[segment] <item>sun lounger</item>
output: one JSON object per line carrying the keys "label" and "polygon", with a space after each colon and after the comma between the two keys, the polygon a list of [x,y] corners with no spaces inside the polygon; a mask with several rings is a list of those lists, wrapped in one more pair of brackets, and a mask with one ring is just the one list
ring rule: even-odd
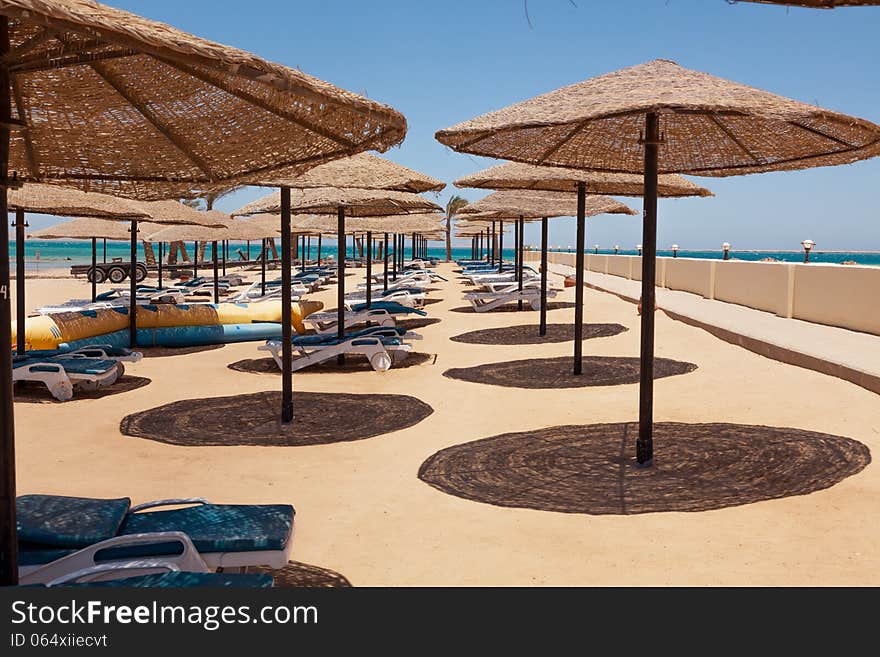
{"label": "sun lounger", "polygon": [[[94,310],[117,307],[127,307],[129,303],[129,290],[113,289],[96,295],[96,302],[86,299],[74,299],[63,303],[37,308],[35,312],[42,315],[64,312],[74,312],[88,310]],[[165,303],[185,303],[185,295],[181,291],[174,289],[164,289],[156,292],[146,291],[137,293],[136,300],[137,305],[155,305]]]}
{"label": "sun lounger", "polygon": [[[277,299],[281,297],[281,288],[280,284],[267,284],[264,295],[262,286],[260,282],[255,282],[228,300],[234,303],[241,303],[260,302],[272,299]],[[291,285],[292,300],[297,300],[311,291],[305,286],[298,284]]]}
{"label": "sun lounger", "polygon": [[114,360],[87,357],[79,355],[66,354],[44,357],[29,352],[23,355],[13,354],[13,382],[35,382],[44,384],[54,398],[60,401],[68,401],[73,398],[75,389],[89,391],[112,385],[124,371],[124,366]]}
{"label": "sun lounger", "polygon": [[98,344],[72,350],[59,349],[51,350],[31,350],[26,352],[26,355],[32,358],[52,358],[62,356],[82,356],[82,357],[116,361],[117,362],[138,362],[142,360],[143,354],[139,352],[126,348],[113,346],[109,344]]}
{"label": "sun lounger", "polygon": [[[403,339],[421,339],[420,335],[395,327],[372,327],[361,331],[351,333],[340,339],[331,334],[323,334],[303,336],[295,336],[292,341],[294,351],[292,363],[292,371],[297,371],[332,359],[340,355],[358,354],[366,357],[375,371],[383,372],[406,359],[412,348]],[[271,340],[257,349],[264,351],[269,351],[279,368],[283,368],[282,355],[282,342],[278,340]]]}
{"label": "sun lounger", "polygon": [[[17,498],[20,575],[24,575],[57,560],[100,542],[116,538],[167,532],[181,532],[189,538],[199,555],[210,569],[254,566],[283,567],[288,563],[292,544],[294,509],[289,505],[213,505],[202,499],[172,499],[131,506],[129,498],[109,499],[80,498],[49,495],[24,495]],[[97,558],[116,560],[129,560],[135,558],[162,558],[179,553],[179,544],[156,549],[145,547],[143,542],[132,546],[121,540],[118,545]],[[182,507],[170,509],[161,508],[169,506]]]}
{"label": "sun lounger", "polygon": [[[271,588],[274,584],[273,578],[270,574],[252,573],[239,573],[193,572],[170,569],[165,572],[158,572],[146,575],[123,577],[99,581],[87,578],[93,571],[73,574],[45,585],[52,587],[113,587],[136,588],[231,588]],[[119,565],[112,569],[115,575],[123,574]],[[138,568],[141,563],[133,565]]]}
{"label": "sun lounger", "polygon": [[[419,308],[424,306],[424,301],[426,297],[424,290],[413,288],[405,288],[397,290],[379,291],[372,294],[372,302],[392,301],[408,307]],[[345,302],[346,306],[352,306],[366,303],[365,291],[360,291],[346,295]]]}
{"label": "sun lounger", "polygon": [[[541,290],[534,287],[518,290],[516,286],[510,286],[501,291],[472,292],[465,294],[463,298],[469,301],[476,312],[487,312],[509,303],[516,302],[521,300],[526,303],[534,310],[538,310],[540,306]],[[559,290],[547,289],[547,298],[554,298]]]}
{"label": "sun lounger", "polygon": [[[373,324],[383,327],[394,327],[398,317],[415,314],[424,317],[428,314],[424,310],[404,306],[396,302],[386,301],[372,302],[368,309],[365,303],[346,306],[344,317],[345,329],[364,324]],[[337,329],[338,312],[333,311],[310,314],[303,319],[304,325],[319,334],[335,333]]]}

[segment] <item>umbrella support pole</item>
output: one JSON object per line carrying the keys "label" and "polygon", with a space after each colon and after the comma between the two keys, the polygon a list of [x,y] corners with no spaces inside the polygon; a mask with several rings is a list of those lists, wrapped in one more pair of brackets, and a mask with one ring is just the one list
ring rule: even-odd
{"label": "umbrella support pole", "polygon": [[548,220],[545,216],[541,221],[541,262],[540,266],[541,278],[541,300],[540,311],[539,336],[546,336],[547,328],[547,294],[548,272],[548,253],[547,249],[548,233]]}
{"label": "umbrella support pole", "polygon": [[320,234],[318,235],[317,258],[317,263],[319,267],[322,263],[322,235]]}
{"label": "umbrella support pole", "polygon": [[366,237],[367,256],[366,271],[367,286],[366,289],[366,305],[367,309],[370,309],[372,300],[372,267],[373,251],[372,232],[367,230]]}
{"label": "umbrella support pole", "polygon": [[[344,322],[345,314],[345,246],[345,212],[344,208],[340,206],[337,210],[337,239],[342,248],[340,250],[340,257],[337,264],[337,276],[338,280],[337,293],[337,337],[340,341],[344,338],[345,328]],[[341,366],[345,365],[345,354],[339,354],[337,358],[337,363]]]}
{"label": "umbrella support pole", "polygon": [[129,314],[129,345],[133,350],[137,345],[137,284],[136,280],[137,276],[137,243],[138,223],[137,219],[132,219],[130,230],[130,265],[129,269],[130,291]]}
{"label": "umbrella support pole", "polygon": [[159,257],[157,265],[158,269],[158,281],[157,285],[160,290],[162,287],[163,270],[164,248],[164,242],[160,240],[158,247]]}
{"label": "umbrella support pole", "polygon": [[103,238],[103,263],[106,264],[107,260],[107,242],[106,238]]}
{"label": "umbrella support pole", "polygon": [[388,233],[385,232],[383,242],[383,256],[384,260],[383,281],[383,292],[387,294],[388,286]]}
{"label": "umbrella support pole", "polygon": [[[523,246],[524,232],[524,217],[520,216],[516,225],[517,235],[516,279],[518,284],[518,291],[523,291],[523,262],[524,250]],[[517,303],[519,311],[523,310],[523,302],[520,298]]]}
{"label": "umbrella support pole", "polygon": [[20,355],[25,353],[26,330],[25,291],[25,229],[27,225],[24,210],[16,210],[15,219],[16,261],[16,313],[17,335],[17,351]]}
{"label": "umbrella support pole", "polygon": [[[10,76],[8,67],[2,66],[0,70],[0,150],[0,216],[3,220],[0,229],[0,253],[5,254],[0,260],[0,410],[0,490],[0,586],[17,585],[18,579],[17,536],[15,502],[16,497],[13,392],[11,373],[12,369],[10,278],[8,252],[9,245],[8,204],[7,200],[10,129]],[[0,57],[6,56],[10,52],[9,29],[9,17],[0,16]]]}
{"label": "umbrella support pole", "polygon": [[281,267],[281,289],[282,361],[282,397],[281,420],[282,424],[289,424],[293,418],[292,347],[291,305],[291,192],[289,187],[282,187],[280,191],[281,201],[281,238],[282,242]]}
{"label": "umbrella support pole", "polygon": [[498,245],[498,272],[503,273],[504,258],[503,254],[504,244],[504,222],[499,220]]}
{"label": "umbrella support pole", "polygon": [[584,182],[578,182],[577,191],[577,217],[576,240],[576,252],[575,267],[576,271],[575,296],[574,353],[573,374],[582,375],[583,321],[584,287],[584,269],[585,217],[586,187]]}
{"label": "umbrella support pole", "polygon": [[212,243],[213,277],[213,295],[215,304],[219,304],[219,291],[218,268],[218,243],[215,239]]}
{"label": "umbrella support pole", "polygon": [[656,113],[647,113],[645,134],[643,142],[645,148],[644,159],[644,192],[642,266],[640,365],[639,422],[639,435],[636,446],[636,459],[639,466],[650,467],[653,463],[653,393],[656,254],[658,171],[658,150],[662,140],[659,129],[659,121]]}
{"label": "umbrella support pole", "polygon": [[198,278],[198,269],[199,247],[199,242],[194,240],[194,245],[193,268],[193,278]]}
{"label": "umbrella support pole", "polygon": [[261,257],[260,255],[261,265],[261,296],[265,296],[266,270],[266,258],[267,242],[264,237],[261,242],[262,244]]}
{"label": "umbrella support pole", "polygon": [[[97,279],[97,269],[96,265],[97,255],[97,240],[94,236],[91,240],[91,272],[92,276],[91,285],[91,300],[93,304],[96,300],[97,292],[96,293]],[[161,253],[161,245],[160,247],[160,255]]]}

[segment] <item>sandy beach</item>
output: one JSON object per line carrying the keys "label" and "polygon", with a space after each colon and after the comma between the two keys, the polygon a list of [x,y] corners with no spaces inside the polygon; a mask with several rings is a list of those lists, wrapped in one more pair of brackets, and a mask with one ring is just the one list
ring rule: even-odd
{"label": "sandy beach", "polygon": [[[359,441],[295,447],[185,447],[121,435],[120,422],[125,416],[175,401],[279,390],[280,376],[232,371],[229,364],[262,356],[252,342],[170,357],[149,357],[126,368],[129,374],[150,379],[149,385],[107,397],[59,403],[15,403],[18,493],[51,493],[101,497],[130,496],[134,503],[168,497],[202,497],[228,503],[292,503],[297,509],[293,559],[341,572],[356,586],[487,585],[877,585],[880,581],[880,533],[869,521],[877,507],[880,479],[874,464],[822,491],[706,511],[595,515],[496,506],[449,495],[417,478],[420,466],[441,449],[500,434],[565,425],[629,422],[637,420],[638,384],[566,389],[525,389],[466,382],[443,376],[446,370],[504,361],[568,356],[571,342],[514,346],[467,344],[449,339],[472,330],[537,323],[538,312],[461,313],[463,286],[448,263],[437,269],[449,279],[430,294],[429,317],[440,321],[418,329],[425,339],[414,343],[416,351],[437,356],[421,364],[382,373],[355,371],[294,374],[294,390],[333,393],[392,393],[410,395],[431,406],[433,413],[413,427]],[[693,372],[656,380],[655,422],[719,422],[802,429],[855,439],[876,454],[880,444],[880,398],[867,390],[836,378],[768,359],[719,340],[703,330],[670,319],[660,311],[657,316],[657,356],[696,364]],[[618,323],[629,330],[585,341],[585,355],[638,357],[639,319],[634,306],[610,294],[587,289],[585,317],[588,323]],[[27,308],[89,295],[86,281],[27,279]],[[571,324],[574,311],[570,307],[549,311],[548,322]],[[335,285],[309,297],[334,307]],[[574,289],[568,288],[555,300],[572,302]],[[353,270],[348,286],[361,279],[363,270]],[[657,440],[657,462],[663,463],[663,443]]]}

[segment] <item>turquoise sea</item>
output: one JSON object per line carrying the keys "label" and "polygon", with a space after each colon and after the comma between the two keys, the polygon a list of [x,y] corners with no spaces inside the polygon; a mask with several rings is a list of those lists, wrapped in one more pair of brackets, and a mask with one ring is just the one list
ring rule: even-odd
{"label": "turquoise sea", "polygon": [[[72,240],[27,240],[25,244],[26,269],[50,269],[65,268],[74,264],[88,264],[91,259],[90,241]],[[814,249],[810,256],[810,262],[837,263],[852,261],[862,265],[880,266],[880,252],[826,252]],[[804,257],[803,251],[731,250],[731,258],[756,261],[768,258],[789,262],[802,262]],[[128,260],[129,243],[107,241],[106,246],[107,261],[116,256]],[[678,250],[678,257],[719,259],[723,258],[721,250]],[[454,247],[453,258],[470,258],[470,247]],[[441,245],[428,248],[429,255],[445,259],[445,248]],[[230,243],[230,261],[237,258],[236,249],[246,250],[246,243]],[[336,245],[322,246],[322,255],[336,255]],[[251,257],[256,257],[260,245],[255,241],[251,246]],[[103,260],[103,243],[98,241],[98,261]],[[15,256],[15,241],[10,244],[9,254],[11,261]],[[317,245],[313,239],[310,256],[317,257]],[[636,250],[620,250],[621,255],[637,255]],[[657,255],[672,258],[672,251],[662,250]],[[599,249],[599,254],[614,254],[613,250]],[[505,257],[513,258],[513,251],[505,248]],[[139,244],[139,259],[143,259],[143,251]],[[206,258],[210,258],[210,246],[206,252]],[[192,252],[192,245],[187,243],[188,252]]]}

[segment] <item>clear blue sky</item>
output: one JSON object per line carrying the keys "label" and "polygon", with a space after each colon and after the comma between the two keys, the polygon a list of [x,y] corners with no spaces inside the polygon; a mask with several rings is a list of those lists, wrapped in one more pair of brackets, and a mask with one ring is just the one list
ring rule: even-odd
{"label": "clear blue sky", "polygon": [[[447,181],[493,164],[490,160],[455,153],[432,139],[435,131],[468,118],[593,76],[657,58],[673,59],[682,65],[880,123],[880,8],[854,8],[823,11],[709,0],[528,0],[529,25],[522,0],[371,0],[302,1],[280,0],[110,0],[109,4],[160,20],[204,37],[240,47],[393,106],[405,114],[410,128],[405,142],[384,156]],[[812,238],[820,249],[880,250],[880,223],[874,195],[880,186],[879,158],[849,166],[696,181],[714,190],[717,198],[660,201],[659,247],[676,242],[683,248],[717,248],[725,240],[740,248],[798,249],[801,239]],[[587,243],[631,247],[640,241],[640,218],[599,217],[588,221]],[[551,222],[551,245],[566,245],[574,242],[574,220],[561,219]],[[249,188],[223,201],[220,209],[231,210],[263,192]],[[474,200],[487,193],[480,190],[458,190],[450,186],[439,195],[441,204],[454,192]],[[526,228],[526,242],[538,242],[537,226]],[[639,199],[628,199],[633,206],[640,210]]]}

